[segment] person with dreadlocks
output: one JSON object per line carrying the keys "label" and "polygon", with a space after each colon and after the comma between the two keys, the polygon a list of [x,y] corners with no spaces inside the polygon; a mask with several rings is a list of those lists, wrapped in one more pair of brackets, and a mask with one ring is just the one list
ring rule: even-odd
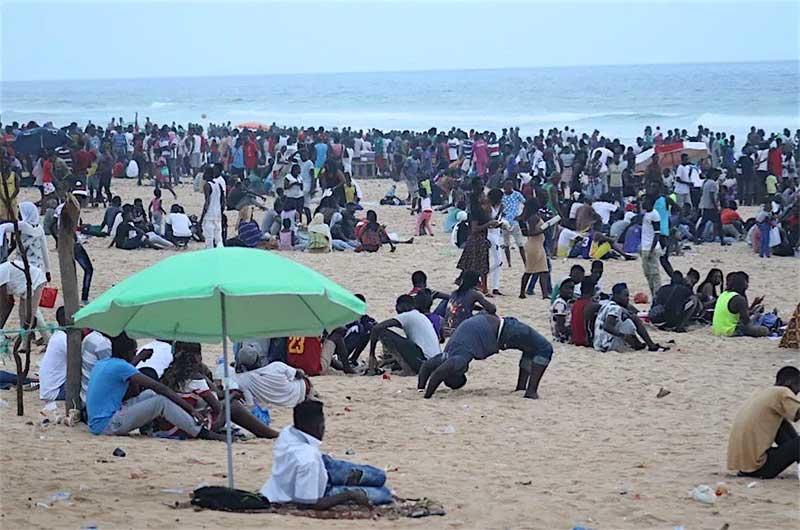
{"label": "person with dreadlocks", "polygon": [[[173,362],[165,371],[161,379],[162,383],[180,395],[193,406],[210,409],[212,420],[210,430],[218,431],[224,428],[224,403],[220,403],[218,395],[218,388],[214,385],[210,370],[203,364],[200,344],[194,343],[176,342]],[[274,438],[278,437],[278,432],[266,425],[253,415],[242,403],[242,393],[238,390],[231,390],[231,421],[244,428],[260,438]]]}

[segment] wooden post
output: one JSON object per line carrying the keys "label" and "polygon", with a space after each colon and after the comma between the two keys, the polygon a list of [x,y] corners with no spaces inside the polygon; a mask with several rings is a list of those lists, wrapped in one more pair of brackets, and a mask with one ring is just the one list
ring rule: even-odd
{"label": "wooden post", "polygon": [[[17,416],[24,416],[24,406],[23,383],[29,372],[32,343],[30,330],[34,328],[34,314],[36,310],[31,303],[33,290],[29,263],[26,250],[22,242],[18,221],[14,216],[13,199],[11,192],[8,187],[7,175],[11,172],[6,160],[6,152],[4,148],[0,154],[0,181],[2,185],[2,200],[6,211],[12,216],[13,234],[17,250],[22,262],[26,285],[25,314],[21,315],[24,320],[19,323],[21,329],[25,329],[25,333],[20,334],[14,342],[12,352],[17,374],[16,394],[17,404]],[[23,341],[25,345],[26,357],[24,367],[19,352]],[[17,182],[16,193],[20,190]],[[18,300],[17,304],[23,304],[22,300]]]}
{"label": "wooden post", "polygon": [[73,329],[74,315],[79,310],[79,298],[76,268],[74,258],[74,248],[77,228],[80,217],[80,205],[72,194],[68,193],[59,217],[58,229],[58,253],[62,292],[63,296],[67,331],[67,378],[65,390],[65,405],[68,416],[71,409],[80,410],[81,406],[80,392],[81,388],[82,365],[81,350],[81,333],[79,329]]}

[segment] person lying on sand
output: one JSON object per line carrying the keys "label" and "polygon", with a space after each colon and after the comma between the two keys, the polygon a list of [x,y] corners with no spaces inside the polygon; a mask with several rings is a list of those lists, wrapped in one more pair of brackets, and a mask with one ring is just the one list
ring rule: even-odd
{"label": "person lying on sand", "polygon": [[516,349],[522,352],[520,361],[517,385],[515,391],[525,390],[524,398],[538,399],[538,387],[542,377],[552,357],[553,349],[549,341],[531,327],[512,317],[500,317],[494,314],[482,313],[463,321],[448,342],[443,353],[425,362],[420,370],[418,381],[418,391],[425,390],[425,399],[432,397],[439,385],[444,382],[451,389],[462,388],[466,383],[466,373],[472,359],[483,360],[497,353],[501,350]]}
{"label": "person lying on sand", "polygon": [[755,477],[765,479],[774,478],[793,463],[800,463],[800,437],[791,423],[800,421],[800,400],[797,395],[800,391],[800,370],[792,366],[785,366],[777,372],[775,385],[756,391],[741,407],[734,420],[729,440],[727,456],[727,468],[738,472],[739,476]]}
{"label": "person lying on sand", "polygon": [[112,356],[107,359],[98,360],[91,372],[87,391],[86,402],[89,429],[93,434],[116,435],[125,435],[148,424],[158,418],[162,418],[192,437],[221,441],[226,440],[224,436],[210,431],[201,425],[206,418],[203,414],[195,410],[175,392],[159,382],[139,372],[131,362],[134,358],[136,351],[136,342],[124,333],[112,339]]}
{"label": "person lying on sand", "polygon": [[384,471],[369,465],[361,465],[335,459],[319,451],[325,431],[325,421],[323,403],[316,401],[305,401],[293,408],[293,425],[285,427],[280,433],[273,450],[273,463],[271,475],[259,492],[272,503],[296,503],[318,510],[325,510],[341,504],[351,502],[363,505],[391,504],[394,500],[390,491],[385,485],[386,475]]}
{"label": "person lying on sand", "polygon": [[650,351],[666,351],[670,349],[662,346],[653,341],[643,323],[637,315],[636,308],[629,304],[629,291],[626,283],[619,283],[613,286],[611,300],[601,306],[596,318],[594,337],[594,349],[603,352],[614,351],[621,352],[646,348]]}

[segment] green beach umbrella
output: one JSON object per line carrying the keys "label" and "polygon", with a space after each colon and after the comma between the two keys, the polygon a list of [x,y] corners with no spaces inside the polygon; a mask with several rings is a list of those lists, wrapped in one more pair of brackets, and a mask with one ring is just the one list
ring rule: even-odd
{"label": "green beach umbrella", "polygon": [[238,340],[261,337],[312,336],[356,320],[365,313],[366,305],[351,293],[316,271],[269,251],[232,247],[177,254],[135,274],[116,285],[76,313],[75,325],[100,331],[113,337],[124,331],[131,336],[211,343],[223,343],[229,487],[233,488],[233,479],[227,339]]}
{"label": "green beach umbrella", "polygon": [[[152,337],[217,344],[224,336],[234,340],[263,337],[310,336],[355,320],[365,312],[365,304],[351,293],[321,274],[273,252],[235,247],[228,247],[177,254],[165,259],[117,284],[75,314],[75,325],[99,330],[113,337],[123,331],[134,337]],[[223,306],[226,326],[223,330]]]}

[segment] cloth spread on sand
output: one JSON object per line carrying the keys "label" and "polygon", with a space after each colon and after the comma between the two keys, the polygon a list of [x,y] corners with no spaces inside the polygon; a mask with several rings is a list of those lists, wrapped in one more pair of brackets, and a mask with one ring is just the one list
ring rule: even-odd
{"label": "cloth spread on sand", "polygon": [[798,304],[788,324],[779,346],[783,348],[800,349],[800,304]]}

